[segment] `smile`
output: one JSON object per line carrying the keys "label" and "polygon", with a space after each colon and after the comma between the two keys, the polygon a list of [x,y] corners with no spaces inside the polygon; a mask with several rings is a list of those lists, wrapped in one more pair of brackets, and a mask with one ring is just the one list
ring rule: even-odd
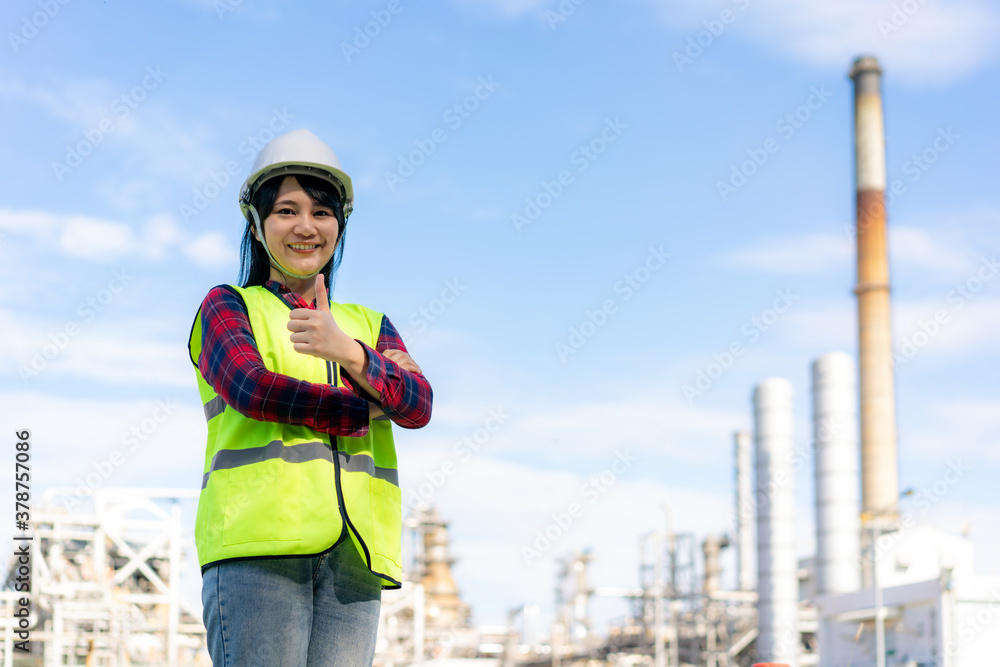
{"label": "smile", "polygon": [[289,247],[293,250],[299,252],[310,252],[318,248],[320,246],[317,244],[289,244]]}

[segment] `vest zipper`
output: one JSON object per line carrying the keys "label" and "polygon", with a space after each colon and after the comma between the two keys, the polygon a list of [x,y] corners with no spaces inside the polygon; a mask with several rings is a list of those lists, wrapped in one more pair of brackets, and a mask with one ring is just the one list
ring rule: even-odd
{"label": "vest zipper", "polygon": [[[335,483],[341,517],[347,528],[353,532],[364,552],[367,566],[370,571],[372,566],[371,556],[363,538],[348,516],[341,483],[341,467],[339,461],[339,436],[331,436],[331,446],[335,467]],[[335,386],[339,381],[339,368],[334,371],[334,363],[327,361],[328,382]]]}

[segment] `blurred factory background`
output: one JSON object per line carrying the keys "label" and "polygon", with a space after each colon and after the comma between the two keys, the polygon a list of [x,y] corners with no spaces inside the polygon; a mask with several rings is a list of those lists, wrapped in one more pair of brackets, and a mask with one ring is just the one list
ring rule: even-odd
{"label": "blurred factory background", "polygon": [[[484,628],[473,623],[474,600],[464,600],[453,577],[447,520],[430,505],[416,505],[405,521],[406,580],[401,590],[384,592],[376,665],[479,665],[500,667],[553,665],[747,666],[767,660],[796,667],[819,666],[980,667],[1000,664],[1000,578],[976,575],[972,543],[966,536],[945,532],[900,509],[899,498],[912,492],[899,486],[885,202],[886,172],[880,65],[873,56],[862,56],[852,66],[855,117],[858,358],[835,350],[812,361],[812,397],[796,396],[788,379],[764,378],[751,391],[753,432],[733,433],[733,522],[729,534],[703,535],[677,531],[669,510],[663,524],[638,537],[640,562],[620,564],[620,570],[635,572],[634,587],[605,587],[587,575],[592,552],[567,552],[553,589],[557,611],[553,624],[543,627],[537,604],[511,608],[505,625]],[[196,491],[101,489],[85,507],[66,509],[71,490],[52,489],[34,511],[32,528],[41,557],[33,559],[32,641],[45,650],[23,658],[13,653],[14,567],[10,567],[3,593],[3,665],[208,665],[199,610],[183,600],[179,577],[189,540],[182,534],[179,502],[197,497]],[[598,634],[590,619],[590,603],[597,597],[621,600],[623,619]],[[817,553],[803,560],[795,554],[795,522],[814,511]],[[814,508],[796,507],[793,480],[802,465],[814,466]],[[810,404],[813,430],[809,443],[795,441],[792,414]],[[724,587],[720,553],[735,551],[734,587]],[[953,485],[966,471],[955,462],[935,484]]]}

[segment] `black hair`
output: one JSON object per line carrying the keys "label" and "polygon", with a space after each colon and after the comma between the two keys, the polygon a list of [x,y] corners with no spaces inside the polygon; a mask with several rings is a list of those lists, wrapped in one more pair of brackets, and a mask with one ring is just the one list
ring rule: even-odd
{"label": "black hair", "polygon": [[[346,221],[343,211],[343,203],[339,192],[330,182],[318,177],[298,174],[293,176],[308,196],[321,205],[332,209],[338,222],[338,241],[331,259],[320,271],[324,274],[327,291],[332,295],[335,275],[339,268],[342,258],[346,234]],[[251,217],[247,222],[241,242],[241,260],[239,277],[240,287],[263,285],[270,277],[270,262],[262,240],[258,241],[254,236],[252,231],[254,224]],[[284,179],[279,176],[267,180],[258,187],[251,198],[251,203],[257,211],[262,224],[272,211],[279,187]]]}

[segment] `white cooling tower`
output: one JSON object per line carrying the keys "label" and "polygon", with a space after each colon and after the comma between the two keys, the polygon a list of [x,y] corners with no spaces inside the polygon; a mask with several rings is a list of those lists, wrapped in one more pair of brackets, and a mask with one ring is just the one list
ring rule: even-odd
{"label": "white cooling tower", "polygon": [[818,358],[812,365],[813,425],[815,448],[816,534],[817,545],[816,566],[816,594],[851,592],[860,589],[860,524],[859,453],[857,410],[857,390],[854,359],[844,352],[833,352]]}
{"label": "white cooling tower", "polygon": [[798,626],[798,575],[795,548],[794,521],[793,464],[794,448],[793,439],[792,384],[786,379],[767,379],[755,388],[753,400],[755,413],[757,526],[758,546],[758,619],[759,633],[756,645],[758,659],[798,667],[800,636]]}
{"label": "white cooling tower", "polygon": [[735,536],[737,563],[737,582],[739,590],[752,591],[755,587],[755,545],[753,525],[755,521],[756,514],[753,503],[753,459],[751,435],[743,430],[734,434],[736,505]]}

